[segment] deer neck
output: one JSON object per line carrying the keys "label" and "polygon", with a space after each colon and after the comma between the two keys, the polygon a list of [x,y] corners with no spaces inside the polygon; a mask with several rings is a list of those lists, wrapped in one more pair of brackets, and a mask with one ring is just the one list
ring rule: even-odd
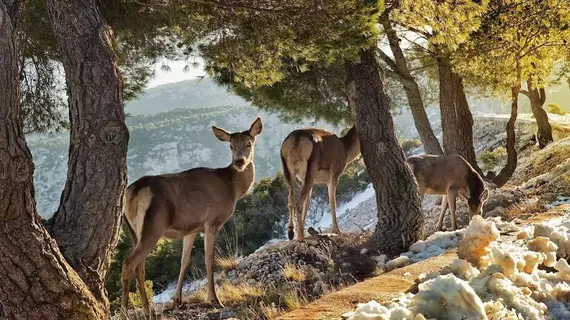
{"label": "deer neck", "polygon": [[350,163],[356,159],[360,153],[360,144],[358,136],[356,132],[356,128],[352,127],[346,135],[340,138],[344,146],[346,154],[346,164]]}
{"label": "deer neck", "polygon": [[232,177],[232,181],[231,181],[233,189],[235,193],[236,199],[241,199],[247,192],[253,183],[255,176],[255,167],[252,161],[243,171],[237,171],[231,164],[230,167]]}
{"label": "deer neck", "polygon": [[474,171],[470,173],[468,182],[469,188],[469,192],[470,198],[475,199],[479,199],[485,188],[484,183],[479,174]]}

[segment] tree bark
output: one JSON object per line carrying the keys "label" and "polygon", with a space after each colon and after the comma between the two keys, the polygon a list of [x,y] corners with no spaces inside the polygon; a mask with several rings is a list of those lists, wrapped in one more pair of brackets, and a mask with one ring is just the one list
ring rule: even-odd
{"label": "tree bark", "polygon": [[553,141],[552,128],[549,122],[548,116],[546,112],[543,108],[546,99],[546,95],[544,87],[539,88],[534,85],[533,81],[530,77],[527,81],[528,92],[523,93],[528,97],[530,101],[531,107],[532,112],[535,118],[537,125],[537,139],[539,144],[539,148],[543,148]]}
{"label": "tree bark", "polygon": [[417,83],[411,74],[405,57],[398,41],[398,37],[389,20],[389,11],[385,11],[379,20],[382,24],[392,52],[394,59],[392,62],[388,56],[383,58],[388,64],[392,64],[393,69],[402,85],[406,94],[415,125],[426,154],[443,155],[443,150],[433,131],[426,112],[419,87]]}
{"label": "tree bark", "polygon": [[478,165],[473,144],[473,119],[463,87],[462,78],[453,72],[451,62],[449,58],[441,55],[438,59],[439,82],[440,92],[440,102],[441,118],[443,133],[443,147],[446,154],[457,154],[465,158],[477,172],[482,173]]}
{"label": "tree bark", "polygon": [[379,66],[375,58],[374,49],[359,51],[360,62],[346,62],[346,72],[349,104],[355,107],[356,117],[356,125],[361,143],[361,151],[373,185],[375,189],[378,209],[378,222],[374,233],[370,240],[381,252],[392,253],[397,253],[407,250],[410,245],[419,239],[423,222],[423,214],[420,208],[417,186],[410,170],[406,163],[405,155],[396,138],[393,121],[389,111],[390,102],[384,91],[383,83],[379,73]]}
{"label": "tree bark", "polygon": [[51,235],[56,239],[65,258],[85,282],[98,300],[108,306],[104,285],[104,281],[117,239],[126,183],[126,155],[129,135],[125,123],[122,96],[122,85],[117,64],[117,57],[112,48],[113,36],[112,31],[103,18],[95,0],[66,1],[62,0],[46,0],[46,5],[65,71],[71,128],[67,180],[61,198],[60,206],[49,223]]}
{"label": "tree bark", "polygon": [[516,136],[515,129],[515,124],[518,112],[518,96],[520,92],[521,88],[519,83],[519,85],[511,89],[512,93],[512,97],[511,114],[506,126],[507,140],[506,144],[507,156],[507,164],[503,167],[498,175],[493,179],[493,183],[495,183],[499,188],[506,184],[515,171],[517,164]]}
{"label": "tree bark", "polygon": [[57,246],[41,223],[35,209],[33,182],[34,167],[31,154],[26,144],[20,121],[18,52],[15,39],[18,8],[18,1],[8,0],[0,0],[0,91],[0,179],[0,319],[104,319],[109,317],[103,305],[97,302],[85,285],[63,258]]}

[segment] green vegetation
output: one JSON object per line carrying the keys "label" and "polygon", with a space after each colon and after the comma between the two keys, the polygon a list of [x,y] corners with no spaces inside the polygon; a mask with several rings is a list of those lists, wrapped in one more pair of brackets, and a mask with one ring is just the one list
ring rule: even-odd
{"label": "green vegetation", "polygon": [[566,113],[559,104],[553,103],[551,103],[547,105],[547,111],[550,113],[560,115],[565,115]]}
{"label": "green vegetation", "polygon": [[400,144],[407,156],[411,156],[411,152],[421,146],[421,141],[418,139],[402,139]]}
{"label": "green vegetation", "polygon": [[499,147],[494,150],[490,151],[492,150],[487,149],[482,152],[479,156],[479,159],[482,164],[483,162],[483,169],[486,170],[493,170],[506,155],[506,149],[503,147]]}

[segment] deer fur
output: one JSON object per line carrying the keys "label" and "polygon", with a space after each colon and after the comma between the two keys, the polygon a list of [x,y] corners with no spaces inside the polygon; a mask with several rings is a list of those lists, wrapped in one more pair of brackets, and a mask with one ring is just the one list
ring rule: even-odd
{"label": "deer fur", "polygon": [[147,256],[153,249],[160,238],[183,239],[183,250],[180,272],[176,289],[173,299],[176,304],[181,304],[181,290],[185,274],[189,265],[194,240],[199,232],[204,232],[205,257],[208,283],[208,299],[215,304],[219,304],[215,291],[213,270],[214,266],[214,250],[217,234],[221,228],[234,212],[237,201],[244,196],[254,182],[255,170],[253,161],[256,136],[262,132],[262,120],[258,117],[247,131],[232,133],[213,126],[212,130],[219,140],[230,143],[232,163],[224,168],[195,168],[180,173],[141,177],[127,188],[124,215],[135,246],[133,250],[123,263],[122,276],[122,305],[125,312],[128,306],[129,283],[133,275],[136,275],[137,285],[142,299],[144,312],[147,317],[151,316],[144,286],[144,263]]}
{"label": "deer fur", "polygon": [[424,194],[435,195],[443,195],[441,212],[439,217],[437,229],[442,231],[443,219],[446,211],[449,205],[451,213],[452,230],[456,230],[456,200],[458,195],[467,200],[468,206],[468,210],[470,218],[478,214],[482,215],[482,207],[484,203],[488,198],[489,192],[485,186],[482,178],[465,159],[458,155],[444,155],[440,156],[432,155],[425,155],[421,156],[415,156],[407,158],[407,162],[413,172],[418,184],[420,198],[423,202]]}
{"label": "deer fur", "polygon": [[[327,184],[333,227],[333,232],[340,233],[336,216],[336,189],[339,177],[344,171],[347,165],[356,159],[360,153],[360,145],[356,128],[352,127],[345,136],[340,138],[334,134],[325,130],[312,128],[297,130],[290,133],[284,141],[281,148],[281,157],[283,172],[289,189],[288,200],[289,213],[288,236],[291,241],[294,236],[294,226],[293,221],[295,211],[297,214],[297,240],[302,241],[304,236],[304,225],[311,198],[313,184]],[[295,178],[301,182],[301,189],[299,197],[295,204]]]}

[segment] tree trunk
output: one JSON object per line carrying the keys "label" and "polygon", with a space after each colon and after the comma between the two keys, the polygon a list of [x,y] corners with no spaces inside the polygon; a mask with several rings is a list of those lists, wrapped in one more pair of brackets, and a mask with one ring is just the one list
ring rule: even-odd
{"label": "tree trunk", "polygon": [[417,83],[411,74],[405,57],[399,44],[398,37],[389,20],[389,12],[386,10],[379,20],[382,24],[392,52],[394,57],[393,66],[398,78],[402,85],[406,94],[415,125],[426,154],[442,155],[443,151],[440,144],[433,131],[427,115],[419,88]]}
{"label": "tree trunk", "polygon": [[533,80],[529,78],[527,81],[528,91],[524,93],[529,98],[531,105],[531,109],[536,121],[537,125],[537,139],[539,144],[539,148],[543,148],[553,141],[552,128],[549,122],[548,116],[546,112],[543,108],[546,99],[546,95],[544,87],[538,88],[534,86]]}
{"label": "tree trunk", "polygon": [[66,1],[62,0],[46,0],[46,5],[61,57],[65,69],[71,126],[67,181],[62,193],[60,206],[49,223],[51,235],[56,239],[64,256],[88,286],[99,302],[108,304],[103,284],[117,239],[126,183],[126,155],[129,135],[125,124],[121,81],[117,64],[117,57],[112,48],[113,34],[103,18],[95,0]]}
{"label": "tree trunk", "polygon": [[27,146],[20,122],[19,91],[19,70],[15,36],[16,22],[18,11],[18,1],[0,0],[0,104],[0,319],[107,319],[108,315],[104,306],[97,302],[85,285],[63,258],[56,245],[43,226],[35,210],[33,179],[34,167],[31,154]]}
{"label": "tree trunk", "polygon": [[515,124],[518,112],[518,96],[521,89],[520,85],[512,88],[512,97],[511,114],[508,122],[506,126],[507,138],[506,146],[507,154],[507,164],[503,167],[498,175],[493,179],[493,183],[495,183],[498,187],[502,187],[510,178],[513,174],[516,168],[517,164],[516,136],[515,129]]}
{"label": "tree trunk", "polygon": [[356,125],[361,143],[361,151],[372,182],[375,189],[378,209],[378,222],[374,233],[370,241],[377,246],[380,251],[388,253],[397,253],[407,250],[410,245],[419,239],[423,222],[423,214],[420,208],[417,186],[410,170],[406,163],[405,155],[396,138],[393,121],[389,111],[389,100],[384,91],[383,83],[379,73],[379,69],[373,49],[359,51],[360,62],[346,62],[346,72],[349,103],[355,108],[356,116]]}
{"label": "tree trunk", "polygon": [[450,59],[444,56],[438,58],[438,63],[440,94],[440,101],[441,117],[443,133],[443,147],[446,154],[457,154],[465,158],[477,172],[482,173],[478,165],[473,144],[473,118],[471,113],[469,107],[462,83],[462,78],[453,72]]}

